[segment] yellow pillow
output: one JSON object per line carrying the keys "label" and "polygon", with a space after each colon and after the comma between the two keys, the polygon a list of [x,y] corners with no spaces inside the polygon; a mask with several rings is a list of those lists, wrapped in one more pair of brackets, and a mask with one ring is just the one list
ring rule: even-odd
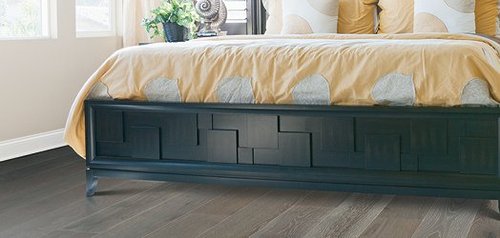
{"label": "yellow pillow", "polygon": [[[378,33],[413,33],[414,17],[414,0],[379,0],[378,5],[381,10],[379,16],[380,17]],[[499,24],[500,20],[500,0],[476,0],[475,9],[476,32],[478,33],[491,35],[500,34],[500,28]]]}
{"label": "yellow pillow", "polygon": [[489,35],[495,35],[497,30],[497,22],[499,15],[498,9],[497,7],[500,2],[499,0],[476,0],[475,10],[476,20],[476,32]]}
{"label": "yellow pillow", "polygon": [[379,0],[378,5],[380,9],[379,18],[379,28],[378,33],[384,34],[387,33],[413,33],[413,21],[414,17],[413,0]]}
{"label": "yellow pillow", "polygon": [[[338,33],[351,34],[370,34],[374,33],[375,25],[374,15],[376,10],[376,4],[377,0],[340,0],[339,5],[339,12]],[[266,25],[266,34],[280,34],[283,27],[283,1],[287,0],[262,0],[269,16]]]}
{"label": "yellow pillow", "polygon": [[376,6],[377,0],[340,0],[339,15],[338,32],[348,34],[371,34],[375,33],[375,29]]}

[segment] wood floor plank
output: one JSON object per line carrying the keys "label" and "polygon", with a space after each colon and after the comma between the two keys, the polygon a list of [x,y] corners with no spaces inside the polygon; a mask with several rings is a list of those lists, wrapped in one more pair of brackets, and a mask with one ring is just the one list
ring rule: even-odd
{"label": "wood floor plank", "polygon": [[145,211],[144,212],[121,223],[107,231],[96,236],[102,238],[133,238],[142,237],[191,211],[200,207],[229,190],[229,188],[227,187],[215,185],[202,185],[183,192],[177,196],[165,201],[162,203]]}
{"label": "wood floor plank", "polygon": [[0,162],[0,176],[5,173],[7,173],[16,170],[22,169],[26,167],[46,162],[56,158],[65,157],[63,156],[75,154],[70,147],[66,146],[64,147],[58,148],[51,150],[42,152],[21,157],[6,161]]}
{"label": "wood floor plank", "polygon": [[96,235],[97,234],[91,233],[76,232],[68,231],[55,231],[42,237],[43,238],[90,238]]}
{"label": "wood floor plank", "polygon": [[423,197],[419,197],[399,196],[394,198],[373,222],[369,226],[360,237],[365,238],[376,238],[399,237],[403,238],[406,237],[411,237],[434,202],[435,198]]}
{"label": "wood floor plank", "polygon": [[[59,180],[62,176],[66,176],[69,172],[73,173],[79,171],[83,174],[85,171],[85,162],[81,160],[76,160],[70,157],[62,157],[54,160],[58,161],[63,161],[64,165],[62,166],[58,166],[55,168],[46,168],[42,169],[37,173],[25,174],[27,173],[18,173],[14,179],[5,178],[2,180],[0,180],[0,189],[10,192],[15,191],[21,189],[30,189],[29,185],[31,185],[36,182],[38,184],[46,180],[50,179],[54,179]],[[2,199],[3,194],[0,197]]]}
{"label": "wood floor plank", "polygon": [[0,182],[5,183],[16,180],[29,178],[34,177],[38,177],[40,173],[43,173],[49,170],[56,170],[59,168],[67,166],[75,163],[76,162],[83,162],[81,158],[80,158],[75,154],[68,154],[44,162],[35,164],[18,169],[7,172],[0,174]]}
{"label": "wood floor plank", "polygon": [[475,218],[469,233],[468,236],[470,238],[484,237],[491,238],[500,238],[500,215],[498,211],[498,205],[497,201],[482,201],[480,209]]}
{"label": "wood floor plank", "polygon": [[231,190],[212,200],[204,205],[169,223],[146,236],[146,237],[150,238],[159,237],[157,238],[172,237],[195,237],[217,224],[227,217],[233,214],[270,190],[257,188],[231,188]]}
{"label": "wood floor plank", "polygon": [[151,233],[145,236],[145,238],[164,238],[166,237],[171,238],[175,238],[196,237],[205,231],[209,229],[217,224],[227,217],[220,215],[196,214],[189,214],[167,224],[167,226],[163,226],[162,228]]}
{"label": "wood floor plank", "polygon": [[99,211],[137,194],[146,192],[155,186],[160,186],[156,183],[137,181],[115,181],[116,184],[108,183],[104,179],[100,185],[98,193],[93,197],[87,198],[81,194],[80,199],[72,203],[44,214],[36,218],[14,226],[6,230],[0,231],[0,237],[21,238],[41,237],[54,231],[58,230],[71,223],[91,215]]}
{"label": "wood floor plank", "polygon": [[274,219],[251,236],[252,238],[269,237],[269,238],[276,237],[304,237],[309,229],[318,223],[332,210],[344,201],[350,194],[348,193],[326,192],[320,192],[314,191],[309,194],[301,201],[291,207],[283,213]]}
{"label": "wood floor plank", "polygon": [[394,196],[387,195],[353,194],[327,215],[314,227],[306,234],[306,237],[359,237],[376,218],[389,203],[390,203]]}
{"label": "wood floor plank", "polygon": [[122,238],[135,237],[249,237],[342,237],[450,237],[500,237],[500,216],[497,210],[497,203],[474,200],[414,197],[350,194],[341,193],[297,190],[284,190],[260,188],[239,188],[214,185],[205,185],[130,181],[126,180],[100,180],[98,194],[91,198],[85,198],[85,162],[77,158],[70,148],[66,147],[44,153],[27,156],[23,158],[0,163],[0,237],[12,238],[117,237]]}
{"label": "wood floor plank", "polygon": [[0,183],[0,186],[10,187],[8,189],[1,189],[2,193],[0,195],[0,214],[26,204],[45,199],[53,195],[79,185],[85,184],[85,168],[83,163],[77,163],[55,170],[51,170],[46,173],[24,180],[24,179],[8,182],[9,185],[5,185],[7,183]]}
{"label": "wood floor plank", "polygon": [[[63,206],[66,206],[81,199],[84,195],[85,189],[85,185],[86,184],[82,183],[73,187],[51,195],[43,199],[33,201],[11,209],[9,209],[4,212],[0,214],[0,231],[4,231],[17,225],[45,215],[47,213],[57,209]],[[116,183],[119,181],[113,180],[106,180],[101,183]]]}
{"label": "wood floor plank", "polygon": [[413,235],[412,238],[429,237],[455,237],[453,238],[467,237],[475,217],[482,202],[478,200],[454,199],[436,199],[430,209]]}
{"label": "wood floor plank", "polygon": [[301,199],[306,196],[308,192],[300,190],[273,190],[249,204],[234,214],[228,217],[218,224],[200,235],[199,237],[215,237],[220,238],[229,237],[233,238],[240,237],[247,237],[259,230],[262,227],[288,209]]}
{"label": "wood floor plank", "polygon": [[79,232],[101,233],[121,223],[130,218],[163,202],[181,194],[182,192],[192,188],[183,184],[169,184],[162,184],[144,193],[141,193],[131,197],[123,201],[82,219],[74,222],[64,227],[64,230],[67,230]]}

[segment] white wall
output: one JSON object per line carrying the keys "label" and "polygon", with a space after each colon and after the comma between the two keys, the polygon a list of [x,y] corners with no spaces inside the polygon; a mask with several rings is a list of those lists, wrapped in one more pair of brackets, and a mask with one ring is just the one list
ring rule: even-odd
{"label": "white wall", "polygon": [[74,0],[57,0],[57,11],[58,35],[57,39],[7,41],[0,41],[0,142],[8,140],[63,128],[69,109],[74,98],[86,80],[110,54],[121,47],[121,37],[89,38],[75,38],[75,13]]}

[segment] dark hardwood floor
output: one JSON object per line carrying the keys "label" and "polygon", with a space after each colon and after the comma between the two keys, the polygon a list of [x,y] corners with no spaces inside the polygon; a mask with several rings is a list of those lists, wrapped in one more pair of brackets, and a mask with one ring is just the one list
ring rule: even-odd
{"label": "dark hardwood floor", "polygon": [[101,179],[96,197],[85,198],[85,163],[68,148],[66,147],[0,163],[0,238],[33,237],[69,237],[73,238],[100,237],[162,237],[328,237],[485,237],[500,237],[500,216],[496,210],[497,201],[380,195],[316,191],[271,189],[265,188],[132,181]]}

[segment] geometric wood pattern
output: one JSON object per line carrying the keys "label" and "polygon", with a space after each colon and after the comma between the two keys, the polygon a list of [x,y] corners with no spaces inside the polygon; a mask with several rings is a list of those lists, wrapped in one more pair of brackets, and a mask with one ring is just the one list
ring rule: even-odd
{"label": "geometric wood pattern", "polygon": [[365,138],[365,168],[369,169],[380,170],[385,170],[400,171],[401,167],[400,136],[398,135],[367,135]]}
{"label": "geometric wood pattern", "polygon": [[92,196],[96,192],[97,179],[103,177],[203,183],[223,183],[239,185],[261,185],[362,192],[490,199],[500,199],[500,170],[498,151],[498,139],[500,111],[496,108],[424,108],[313,106],[155,103],[117,101],[85,101],[87,152],[87,196]]}
{"label": "geometric wood pattern", "polygon": [[460,138],[460,150],[461,172],[471,174],[497,174],[497,162],[496,164],[498,153],[495,152],[498,145],[498,141],[493,139],[487,138]]}
{"label": "geometric wood pattern", "polygon": [[208,157],[207,162],[223,163],[237,163],[237,140],[236,131],[209,130],[207,138],[208,142]]}
{"label": "geometric wood pattern", "polygon": [[98,142],[110,142],[123,143],[123,115],[122,111],[107,111],[101,110],[96,112],[96,136]]}
{"label": "geometric wood pattern", "polygon": [[345,168],[373,170],[406,171],[422,171],[493,175],[498,174],[498,121],[494,119],[485,119],[417,118],[358,117],[350,116],[308,116],[284,114],[226,113],[206,113],[130,112],[126,110],[95,110],[96,126],[96,156],[131,157],[140,159],[161,160],[197,161],[232,164],[265,165],[296,167]]}

